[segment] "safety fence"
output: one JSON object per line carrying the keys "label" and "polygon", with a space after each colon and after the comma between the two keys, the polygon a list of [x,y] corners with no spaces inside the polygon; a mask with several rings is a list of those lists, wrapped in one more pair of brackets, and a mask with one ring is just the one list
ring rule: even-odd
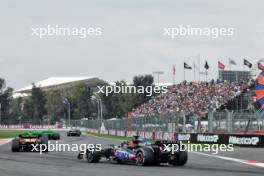
{"label": "safety fence", "polygon": [[157,131],[173,133],[198,133],[235,134],[264,134],[264,119],[260,117],[258,113],[252,112],[246,112],[224,111],[210,111],[208,114],[206,119],[201,119],[194,115],[181,113],[174,113],[160,114],[149,116],[131,118],[113,119],[104,120],[100,121],[99,119],[87,120],[71,120],[71,126],[82,127],[93,129],[101,129],[121,131],[141,131],[150,132]]}
{"label": "safety fence", "polygon": [[251,147],[264,148],[264,135],[260,135],[240,134],[215,134],[193,133],[185,133],[167,132],[155,131],[151,132],[145,131],[135,131],[113,130],[103,130],[93,129],[87,128],[87,132],[96,134],[100,134],[116,136],[128,137],[139,136],[142,138],[157,140],[170,140],[175,141],[175,140],[188,142],[195,143],[218,144],[227,144],[225,145],[232,144],[237,146],[246,147]]}
{"label": "safety fence", "polygon": [[40,125],[33,125],[28,124],[24,125],[0,125],[0,129],[56,129],[61,128],[56,125],[42,125],[44,126]]}

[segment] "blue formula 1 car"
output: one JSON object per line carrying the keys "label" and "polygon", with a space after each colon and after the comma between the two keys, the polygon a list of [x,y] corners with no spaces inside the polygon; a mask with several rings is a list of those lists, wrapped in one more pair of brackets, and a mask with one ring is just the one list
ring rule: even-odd
{"label": "blue formula 1 car", "polygon": [[131,141],[125,141],[119,146],[110,145],[109,147],[101,149],[100,151],[91,151],[87,150],[79,153],[77,158],[80,159],[85,160],[90,163],[95,163],[99,162],[102,158],[106,158],[110,163],[116,163],[120,164],[127,163],[127,164],[131,163],[135,164],[139,166],[144,166],[157,165],[161,163],[167,163],[174,166],[182,166],[186,164],[188,159],[187,151],[173,151],[164,150],[167,144],[179,145],[179,143],[170,141],[157,141],[153,144],[144,139],[141,139],[137,136],[135,136],[135,139]]}

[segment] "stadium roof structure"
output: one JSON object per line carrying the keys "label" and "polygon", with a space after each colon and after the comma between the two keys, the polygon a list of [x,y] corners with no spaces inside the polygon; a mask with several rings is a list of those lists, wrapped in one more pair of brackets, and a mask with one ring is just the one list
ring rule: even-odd
{"label": "stadium roof structure", "polygon": [[[36,87],[40,87],[44,91],[54,90],[63,89],[67,88],[72,87],[75,85],[83,83],[88,84],[95,84],[101,81],[98,78],[94,77],[51,77],[44,80],[34,83]],[[19,89],[14,92],[16,94],[26,94],[30,93],[33,86],[33,84],[32,84],[20,89]]]}

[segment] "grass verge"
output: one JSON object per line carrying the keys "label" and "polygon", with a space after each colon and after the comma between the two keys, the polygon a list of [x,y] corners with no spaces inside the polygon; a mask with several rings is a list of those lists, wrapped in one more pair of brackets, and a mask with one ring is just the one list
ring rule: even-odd
{"label": "grass verge", "polygon": [[17,136],[22,133],[24,132],[20,130],[0,130],[0,138],[12,138]]}

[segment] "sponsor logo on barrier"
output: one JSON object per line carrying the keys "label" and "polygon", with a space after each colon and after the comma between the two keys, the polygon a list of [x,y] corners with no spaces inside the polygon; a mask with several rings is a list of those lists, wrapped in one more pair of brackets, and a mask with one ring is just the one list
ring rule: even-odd
{"label": "sponsor logo on barrier", "polygon": [[212,142],[217,143],[219,138],[219,136],[217,135],[208,135],[198,134],[197,139],[197,141],[202,142]]}
{"label": "sponsor logo on barrier", "polygon": [[229,136],[229,143],[235,144],[246,145],[258,145],[259,141],[259,137],[241,137],[233,136]]}
{"label": "sponsor logo on barrier", "polygon": [[178,134],[178,140],[183,141],[190,141],[191,137],[191,135],[189,134]]}
{"label": "sponsor logo on barrier", "polygon": [[114,130],[109,130],[109,134],[112,135],[116,135],[116,131]]}
{"label": "sponsor logo on barrier", "polygon": [[163,133],[161,132],[155,132],[155,139],[158,140],[162,140],[163,138]]}
{"label": "sponsor logo on barrier", "polygon": [[137,131],[127,131],[126,135],[127,133],[127,137],[132,137],[137,135]]}
{"label": "sponsor logo on barrier", "polygon": [[151,132],[145,132],[145,138],[150,138],[150,140],[153,136],[153,133]]}
{"label": "sponsor logo on barrier", "polygon": [[117,136],[125,136],[125,131],[122,131],[120,130],[116,132]]}

